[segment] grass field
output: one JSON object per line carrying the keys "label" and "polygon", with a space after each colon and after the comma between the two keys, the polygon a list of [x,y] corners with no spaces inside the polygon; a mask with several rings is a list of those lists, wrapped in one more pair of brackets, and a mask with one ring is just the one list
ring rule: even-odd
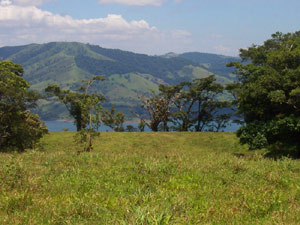
{"label": "grass field", "polygon": [[102,133],[95,143],[95,151],[88,153],[77,154],[78,147],[73,142],[73,133],[61,132],[48,134],[42,141],[43,145],[38,149],[21,154],[0,154],[0,224],[193,224],[300,224],[300,161],[286,158],[275,160],[263,157],[263,152],[248,152],[245,146],[240,146],[234,134],[230,133]]}

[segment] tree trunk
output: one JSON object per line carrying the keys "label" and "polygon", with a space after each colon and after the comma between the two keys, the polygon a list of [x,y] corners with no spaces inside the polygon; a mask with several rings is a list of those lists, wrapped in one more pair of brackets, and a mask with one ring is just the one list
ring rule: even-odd
{"label": "tree trunk", "polygon": [[201,112],[201,104],[199,100],[198,107],[198,115],[197,122],[196,131],[199,132],[200,130],[201,115],[200,110]]}

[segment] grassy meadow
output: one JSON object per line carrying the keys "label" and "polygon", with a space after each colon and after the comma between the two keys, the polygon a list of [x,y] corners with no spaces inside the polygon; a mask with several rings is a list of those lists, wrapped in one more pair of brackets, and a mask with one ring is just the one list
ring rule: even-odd
{"label": "grassy meadow", "polygon": [[233,133],[102,133],[95,143],[95,151],[88,153],[77,153],[80,148],[73,141],[73,132],[58,132],[47,135],[37,149],[20,154],[0,153],[0,224],[167,224],[300,224],[300,161],[286,158],[278,160],[264,157],[264,151],[248,152],[246,146],[241,146]]}

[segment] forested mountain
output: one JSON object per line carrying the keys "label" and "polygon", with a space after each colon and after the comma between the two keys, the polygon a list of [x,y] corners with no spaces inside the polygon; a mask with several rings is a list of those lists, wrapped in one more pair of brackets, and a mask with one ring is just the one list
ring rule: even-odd
{"label": "forested mountain", "polygon": [[225,66],[228,63],[234,61],[239,61],[239,58],[213,54],[205,53],[194,52],[190,52],[188,53],[184,53],[180,55],[179,56],[179,57],[187,59],[199,64],[211,72],[215,74],[217,74],[221,76],[224,76],[230,79],[234,79],[235,77],[232,73],[233,69]]}
{"label": "forested mountain", "polygon": [[[0,60],[10,60],[23,66],[25,70],[24,78],[31,84],[31,88],[42,92],[45,87],[49,84],[58,84],[63,88],[68,88],[74,90],[80,86],[80,81],[84,79],[89,79],[95,75],[104,75],[107,79],[94,88],[92,91],[100,91],[108,98],[107,105],[114,104],[118,110],[121,110],[129,115],[129,107],[136,111],[140,109],[139,104],[138,95],[145,95],[149,94],[150,89],[157,90],[158,84],[174,84],[184,81],[189,81],[196,78],[202,78],[214,73],[220,83],[227,83],[232,81],[234,77],[230,68],[226,68],[226,62],[239,60],[238,58],[202,53],[185,53],[180,55],[172,54],[168,54],[164,56],[151,56],[113,49],[106,49],[98,46],[73,42],[54,42],[45,44],[33,44],[22,46],[0,48]],[[63,118],[69,117],[64,106],[58,103],[54,104],[42,99],[38,112],[44,120]]]}

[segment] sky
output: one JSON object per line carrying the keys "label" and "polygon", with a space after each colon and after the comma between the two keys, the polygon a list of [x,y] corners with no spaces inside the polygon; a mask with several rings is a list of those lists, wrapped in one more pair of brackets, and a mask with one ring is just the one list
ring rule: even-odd
{"label": "sky", "polygon": [[285,33],[300,30],[300,0],[294,0],[0,0],[0,46],[13,46],[34,43],[44,43],[56,41],[73,41],[98,45],[102,47],[118,49],[153,55],[159,55],[171,52],[179,53],[188,52],[197,52],[213,53],[238,57],[239,49],[249,47],[253,44],[260,45],[274,33],[278,31]]}

